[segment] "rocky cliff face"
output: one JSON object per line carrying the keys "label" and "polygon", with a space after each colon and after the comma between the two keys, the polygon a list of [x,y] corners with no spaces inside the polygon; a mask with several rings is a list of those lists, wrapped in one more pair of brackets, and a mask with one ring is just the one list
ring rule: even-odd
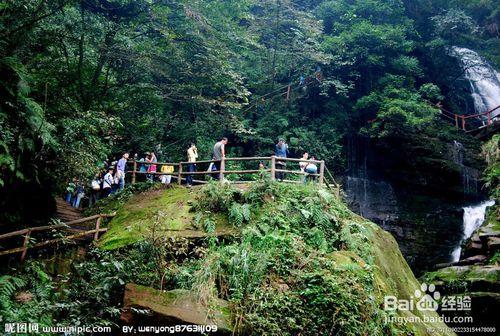
{"label": "rocky cliff face", "polygon": [[462,227],[462,206],[480,197],[480,172],[484,165],[477,155],[479,151],[477,142],[458,133],[444,135],[436,138],[426,134],[400,139],[370,140],[358,137],[350,147],[349,172],[344,181],[347,201],[351,209],[376,223],[394,235],[405,257],[414,271],[419,274],[437,264],[450,261],[453,250],[460,243]]}

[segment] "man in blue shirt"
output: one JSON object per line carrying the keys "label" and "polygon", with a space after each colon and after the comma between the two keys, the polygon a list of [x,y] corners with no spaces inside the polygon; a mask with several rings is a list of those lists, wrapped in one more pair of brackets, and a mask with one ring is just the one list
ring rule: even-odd
{"label": "man in blue shirt", "polygon": [[117,169],[116,173],[115,178],[118,182],[119,186],[119,189],[122,190],[124,189],[125,181],[125,174],[126,164],[129,157],[129,153],[124,153],[122,157],[118,162],[117,165]]}
{"label": "man in blue shirt", "polygon": [[[275,147],[275,155],[277,158],[287,158],[288,149],[288,145],[286,143],[284,139],[280,138],[277,143]],[[281,161],[278,159],[276,162],[276,169],[280,170],[284,170],[286,167],[286,163],[285,161]],[[276,172],[276,179],[279,181],[283,181],[285,177],[285,173],[281,172]]]}

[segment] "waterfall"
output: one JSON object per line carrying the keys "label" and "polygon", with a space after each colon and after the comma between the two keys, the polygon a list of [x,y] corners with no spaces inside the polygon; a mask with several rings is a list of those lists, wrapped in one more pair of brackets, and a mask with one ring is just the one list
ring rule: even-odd
{"label": "waterfall", "polygon": [[[465,48],[454,46],[450,48],[450,55],[458,58],[461,66],[464,71],[464,77],[469,81],[471,88],[471,93],[473,100],[476,113],[481,113],[492,109],[500,105],[500,74],[483,58],[479,54],[472,50]],[[500,112],[498,110],[493,113],[492,118],[496,117]]]}
{"label": "waterfall", "polygon": [[463,207],[464,214],[463,215],[463,232],[462,239],[458,245],[452,253],[452,262],[459,261],[461,253],[461,244],[466,240],[481,226],[484,221],[487,207],[489,207],[495,204],[495,200],[489,200],[473,206]]}

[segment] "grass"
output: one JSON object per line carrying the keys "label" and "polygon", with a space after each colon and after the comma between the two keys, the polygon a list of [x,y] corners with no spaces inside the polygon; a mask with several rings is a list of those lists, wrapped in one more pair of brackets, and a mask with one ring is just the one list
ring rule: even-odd
{"label": "grass", "polygon": [[[185,188],[175,187],[166,189],[156,190],[133,195],[127,203],[118,210],[116,215],[109,224],[108,230],[99,241],[99,245],[102,249],[109,250],[117,249],[148,238],[154,235],[158,237],[204,237],[208,234],[196,225],[196,214],[192,210],[192,204],[195,195]],[[217,214],[212,217],[216,226],[215,235],[235,234],[235,230],[229,226],[226,215]]]}

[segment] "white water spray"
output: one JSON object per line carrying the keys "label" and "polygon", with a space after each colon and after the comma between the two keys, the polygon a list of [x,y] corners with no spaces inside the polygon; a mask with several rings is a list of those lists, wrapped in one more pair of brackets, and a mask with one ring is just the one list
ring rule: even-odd
{"label": "white water spray", "polygon": [[462,242],[470,238],[474,231],[478,229],[484,222],[487,208],[495,204],[495,200],[490,200],[481,203],[477,205],[467,207],[463,207],[464,212],[463,217],[463,234],[462,239],[458,245],[455,249],[452,254],[452,262],[459,261],[461,253],[461,246]]}

